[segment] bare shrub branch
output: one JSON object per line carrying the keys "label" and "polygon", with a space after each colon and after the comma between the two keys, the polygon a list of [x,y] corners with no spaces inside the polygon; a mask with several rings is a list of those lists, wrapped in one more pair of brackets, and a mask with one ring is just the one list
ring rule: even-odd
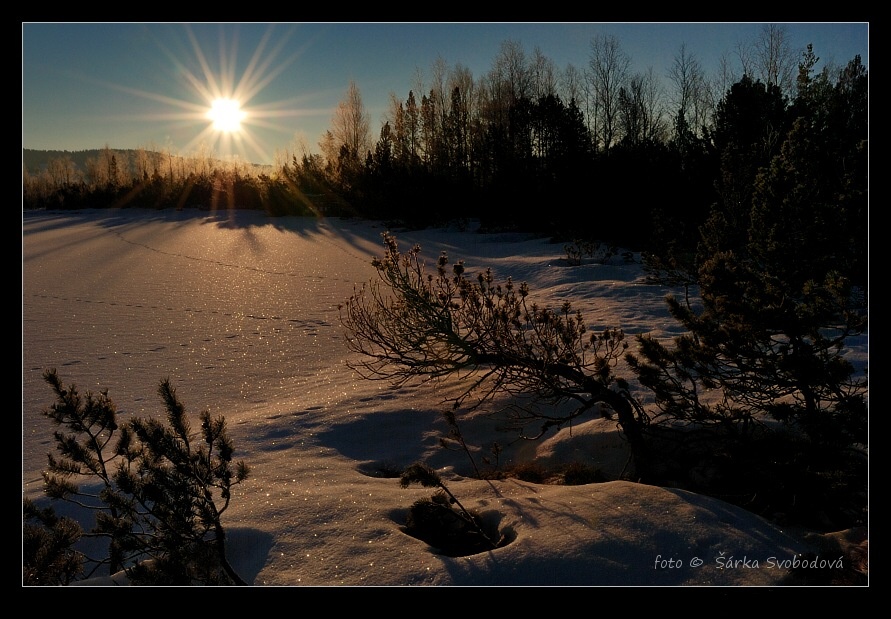
{"label": "bare shrub branch", "polygon": [[[622,330],[614,329],[589,334],[582,316],[567,301],[557,312],[530,301],[527,284],[496,283],[490,268],[472,278],[467,276],[462,260],[450,265],[447,254],[441,253],[434,274],[426,271],[419,245],[401,254],[394,236],[384,232],[385,255],[372,261],[379,277],[357,288],[346,304],[341,306],[341,324],[346,328],[348,349],[361,354],[363,359],[350,366],[365,378],[391,381],[396,386],[423,379],[454,377],[466,382],[451,402],[453,410],[464,406],[473,409],[501,394],[531,395],[535,401],[553,404],[547,411],[527,409],[528,417],[542,422],[535,439],[554,426],[560,427],[600,404],[603,415],[617,414],[619,423],[636,452],[641,449],[640,432],[647,419],[641,407],[629,393],[627,383],[612,373],[627,347]],[[572,402],[569,411],[557,405]]]}

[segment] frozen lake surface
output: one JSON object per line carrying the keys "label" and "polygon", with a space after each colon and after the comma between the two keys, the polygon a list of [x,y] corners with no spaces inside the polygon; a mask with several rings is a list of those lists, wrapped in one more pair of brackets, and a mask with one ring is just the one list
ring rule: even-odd
{"label": "frozen lake surface", "polygon": [[[256,585],[606,585],[775,584],[785,573],[779,569],[720,570],[714,559],[730,555],[790,557],[808,548],[800,538],[738,508],[690,493],[620,481],[582,486],[546,486],[517,481],[489,482],[466,478],[467,456],[440,448],[438,439],[449,430],[441,417],[441,402],[450,385],[407,386],[396,390],[382,382],[360,380],[345,364],[349,357],[337,311],[359,285],[375,276],[370,258],[383,254],[381,223],[344,219],[270,218],[255,212],[109,210],[23,214],[23,495],[40,498],[46,454],[54,449],[51,424],[40,412],[52,402],[52,392],[41,376],[46,368],[56,368],[64,383],[95,392],[107,389],[122,417],[164,415],[156,387],[168,377],[188,411],[225,415],[238,457],[252,466],[252,478],[236,489],[224,522],[231,532],[233,562],[246,579]],[[667,337],[679,331],[665,309],[664,294],[677,291],[644,283],[639,263],[567,265],[563,246],[524,235],[441,230],[394,231],[403,251],[419,242],[432,264],[442,250],[474,272],[491,266],[498,280],[527,281],[536,300],[556,308],[566,299],[582,310],[590,328],[621,327],[629,334],[648,332]],[[512,530],[512,544],[474,557],[445,558],[400,530],[407,507],[430,490],[400,487],[397,480],[374,475],[381,466],[403,466],[422,459],[440,469],[462,501]],[[598,418],[506,452],[503,456],[554,462],[582,451],[606,471],[618,470],[628,457],[612,423]],[[706,560],[701,568],[658,569],[657,556]],[[495,420],[477,419],[465,426],[468,438],[482,440],[499,425]],[[866,335],[848,353],[865,367]]]}

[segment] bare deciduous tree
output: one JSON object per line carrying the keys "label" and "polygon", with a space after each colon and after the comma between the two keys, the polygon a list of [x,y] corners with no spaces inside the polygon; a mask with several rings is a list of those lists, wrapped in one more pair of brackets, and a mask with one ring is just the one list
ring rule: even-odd
{"label": "bare deciduous tree", "polygon": [[533,56],[530,68],[532,95],[535,100],[548,95],[556,94],[557,88],[557,71],[553,61],[545,55],[539,47],[536,47],[533,52]]}
{"label": "bare deciduous tree", "polygon": [[574,100],[580,107],[583,105],[585,96],[584,91],[584,75],[574,64],[568,64],[561,73],[559,79],[559,88],[558,93],[563,101],[568,104],[569,102]]}
{"label": "bare deciduous tree", "polygon": [[340,102],[332,118],[331,124],[332,128],[327,133],[320,146],[329,162],[337,159],[342,147],[346,147],[349,153],[360,159],[364,156],[369,149],[371,143],[370,120],[363,103],[360,91],[355,82],[351,81],[345,96]]}
{"label": "bare deciduous tree", "polygon": [[512,40],[502,41],[499,52],[494,61],[492,67],[483,80],[481,110],[487,123],[497,126],[507,126],[509,111],[517,100],[529,96],[530,90],[530,74],[522,44]]}
{"label": "bare deciduous tree", "polygon": [[620,88],[620,109],[619,120],[623,138],[634,144],[651,141],[661,141],[665,136],[665,127],[663,107],[660,87],[651,66],[646,73],[639,73],[630,78],[627,87]]}
{"label": "bare deciduous tree", "polygon": [[697,58],[688,52],[685,44],[682,44],[675,56],[674,61],[668,72],[668,76],[674,87],[672,94],[672,100],[674,107],[674,119],[683,118],[685,124],[696,136],[701,136],[702,128],[706,126],[712,109],[710,92],[700,63]]}
{"label": "bare deciduous tree", "polygon": [[77,170],[73,161],[69,155],[55,158],[50,160],[47,166],[47,171],[50,177],[53,188],[62,188],[71,185],[77,177]]}
{"label": "bare deciduous tree", "polygon": [[783,93],[787,95],[791,94],[794,87],[797,69],[797,56],[789,44],[788,31],[785,26],[774,24],[766,24],[762,28],[759,38],[754,42],[753,48],[755,63],[756,77],[768,84],[778,86]]}
{"label": "bare deciduous tree", "polygon": [[617,37],[598,34],[591,41],[587,80],[590,84],[593,97],[594,133],[604,151],[608,150],[618,140],[620,100],[619,93],[621,88],[626,85],[630,63],[630,59],[622,50]]}

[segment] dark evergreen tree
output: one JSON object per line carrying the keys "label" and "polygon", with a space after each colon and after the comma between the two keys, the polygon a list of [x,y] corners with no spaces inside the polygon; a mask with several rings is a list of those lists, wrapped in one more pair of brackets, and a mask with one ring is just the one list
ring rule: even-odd
{"label": "dark evergreen tree", "polygon": [[789,127],[786,101],[778,87],[764,84],[746,75],[733,85],[717,107],[715,126],[712,137],[720,165],[720,176],[718,182],[718,200],[706,223],[707,229],[702,250],[704,259],[718,251],[731,250],[744,246],[750,225],[751,201],[755,178],[762,167],[766,166],[779,151]]}
{"label": "dark evergreen tree", "polygon": [[[61,459],[49,454],[49,466],[44,475],[46,493],[50,498],[93,506],[97,525],[88,535],[109,540],[109,557],[84,559],[97,567],[105,564],[111,574],[123,569],[134,584],[245,584],[228,562],[221,516],[230,504],[232,488],[246,479],[249,471],[244,462],[233,463],[234,448],[222,417],[212,418],[206,410],[200,414],[201,429],[197,436],[192,433],[185,410],[168,380],[162,381],[158,389],[167,410],[167,425],[153,419],[134,418],[120,426],[117,421],[116,408],[106,393],[80,395],[75,385],[65,388],[54,369],[43,373],[57,400],[44,414],[64,429],[53,433]],[[79,475],[100,484],[99,505],[89,502],[97,497],[74,481]]]}
{"label": "dark evergreen tree", "polygon": [[[724,220],[746,228],[730,230],[713,225],[702,226],[703,246],[697,276],[701,294],[700,310],[669,297],[669,311],[687,331],[669,346],[648,336],[639,337],[640,351],[627,357],[642,384],[653,391],[660,419],[676,427],[680,423],[713,430],[740,457],[757,437],[787,437],[777,443],[786,455],[765,457],[753,479],[791,479],[785,474],[799,474],[798,482],[818,485],[816,492],[838,495],[845,483],[857,494],[863,490],[862,456],[850,447],[867,443],[867,383],[864,368],[856,368],[843,357],[845,341],[866,330],[866,307],[852,305],[851,285],[857,257],[867,240],[853,235],[849,222],[866,196],[860,164],[861,140],[848,137],[847,127],[858,124],[845,113],[837,122],[828,121],[834,95],[822,102],[815,99],[816,90],[807,88],[808,101],[797,108],[800,114],[774,157],[756,172],[750,190],[736,192],[735,217]],[[721,164],[745,160],[754,165],[759,157],[744,157],[735,143],[744,132],[722,124],[725,157]],[[724,123],[736,117],[743,127],[761,126],[735,103],[725,107]],[[767,144],[750,140],[750,155]],[[755,95],[755,108],[763,95],[747,88],[743,91]],[[784,473],[777,464],[792,467]],[[745,205],[747,218],[739,219]],[[784,431],[774,430],[776,420]]]}
{"label": "dark evergreen tree", "polygon": [[83,574],[84,559],[82,554],[73,548],[83,535],[82,527],[73,518],[57,516],[53,507],[40,508],[30,499],[26,498],[23,502],[23,538],[22,543],[23,573],[22,586],[34,586],[45,585],[49,586],[68,585]]}

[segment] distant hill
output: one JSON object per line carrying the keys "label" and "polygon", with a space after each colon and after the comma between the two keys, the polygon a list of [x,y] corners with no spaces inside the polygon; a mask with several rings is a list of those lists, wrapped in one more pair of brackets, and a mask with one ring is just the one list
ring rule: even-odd
{"label": "distant hill", "polygon": [[[51,160],[69,157],[79,171],[87,170],[87,161],[91,159],[98,159],[105,149],[92,149],[79,151],[23,149],[22,163],[24,168],[33,173],[46,169]],[[112,153],[116,154],[121,161],[134,162],[136,149],[110,149]],[[257,164],[249,164],[256,172],[269,172],[273,166]],[[147,151],[150,157],[155,156],[160,157],[161,153]]]}
{"label": "distant hill", "polygon": [[45,169],[51,160],[69,157],[80,170],[86,170],[86,163],[88,159],[97,158],[103,149],[96,149],[80,151],[48,150],[23,149],[23,167],[31,172],[35,172]]}

